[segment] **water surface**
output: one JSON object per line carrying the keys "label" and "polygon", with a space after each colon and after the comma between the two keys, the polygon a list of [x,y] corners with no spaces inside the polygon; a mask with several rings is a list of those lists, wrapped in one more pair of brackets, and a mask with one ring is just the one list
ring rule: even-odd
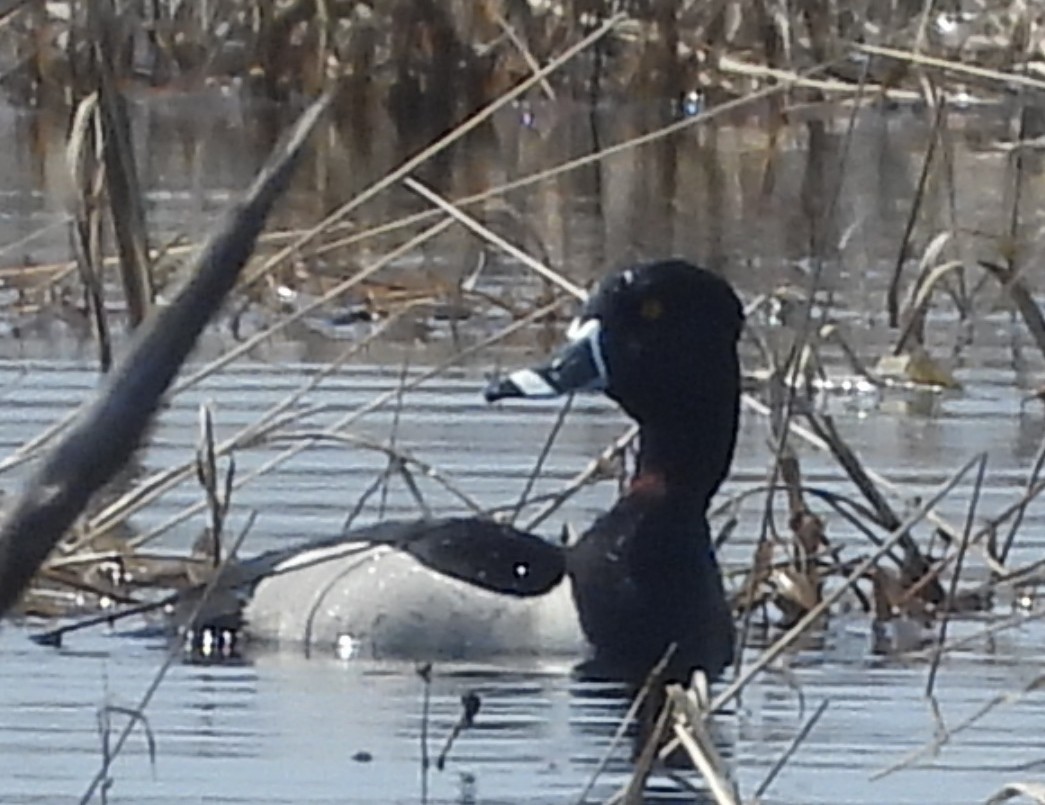
{"label": "water surface", "polygon": [[[111,802],[419,802],[570,802],[577,798],[596,769],[626,706],[617,691],[574,681],[567,661],[520,660],[479,667],[436,666],[427,731],[434,754],[460,714],[460,695],[475,689],[484,701],[476,726],[459,737],[444,771],[421,777],[422,682],[412,666],[283,654],[253,656],[239,666],[174,665],[146,713],[158,747],[152,768],[143,735],[135,734],[112,770]],[[724,270],[747,298],[805,276],[815,234],[807,209],[832,191],[831,171],[843,149],[843,127],[794,127],[768,181],[758,117],[685,135],[511,195],[512,215],[491,203],[486,215],[522,243],[532,239],[579,282],[622,260],[680,252]],[[1042,776],[1045,711],[1036,692],[1004,705],[913,767],[874,781],[869,778],[935,737],[936,725],[924,693],[929,664],[923,654],[875,656],[869,619],[856,610],[834,617],[823,632],[755,680],[736,709],[716,719],[716,738],[742,794],[749,797],[816,707],[830,698],[825,714],[764,798],[770,803],[979,803],[1007,782]],[[1040,406],[1020,404],[1042,370],[1042,356],[988,287],[969,325],[942,299],[932,312],[927,344],[965,386],[959,393],[889,392],[876,399],[832,401],[838,427],[866,463],[899,485],[901,512],[979,450],[991,458],[979,516],[988,517],[1018,497],[1045,430]],[[105,629],[73,636],[57,651],[27,640],[38,624],[7,623],[0,632],[0,781],[3,802],[64,802],[80,797],[101,763],[96,713],[102,705],[134,706],[164,658],[163,641]],[[484,406],[478,394],[485,372],[538,354],[543,335],[532,331],[509,347],[475,357],[353,425],[353,431],[395,444],[436,465],[483,506],[513,503],[521,492],[559,409],[551,404]],[[892,342],[881,303],[917,177],[926,129],[915,111],[862,114],[853,138],[831,243],[849,229],[844,248],[831,248],[824,275],[841,322],[863,358],[873,361]],[[152,222],[160,233],[197,232],[246,184],[266,141],[240,103],[210,97],[195,108],[140,100],[136,113]],[[230,437],[305,383],[370,325],[328,328],[329,313],[173,399],[141,464],[144,474],[193,460],[200,403],[212,403],[219,438]],[[233,529],[257,512],[245,553],[339,531],[353,506],[387,464],[382,454],[324,441],[235,493]],[[15,327],[0,345],[0,453],[7,454],[83,399],[96,386],[92,348],[77,317],[14,309]],[[536,106],[506,111],[472,148],[434,166],[426,178],[450,196],[471,192],[592,149],[592,117],[583,109]],[[989,146],[1011,129],[1009,111],[955,122],[956,206],[932,196],[921,239],[957,214],[965,257],[990,256],[991,235],[1004,232],[1006,156]],[[330,424],[452,353],[456,340],[447,321],[432,320],[378,344],[322,382],[302,403],[322,409],[299,424],[312,432]],[[935,689],[941,714],[953,726],[998,695],[1028,685],[1041,670],[1045,629],[1033,622],[944,657]],[[16,146],[0,156],[6,191],[0,213],[0,242],[13,242],[64,218],[57,138],[39,119],[3,111],[0,127]],[[368,146],[329,140],[280,215],[283,227],[312,221],[335,201],[348,197],[397,158],[394,135]],[[578,399],[542,470],[534,495],[560,487],[627,426],[602,399]],[[736,464],[719,502],[765,483],[769,453],[766,421],[749,413],[743,419]],[[399,279],[427,267],[451,277],[474,267],[479,247],[458,232],[394,267]],[[761,503],[757,497],[741,507],[739,526],[721,553],[726,571],[748,567],[760,527]],[[586,489],[540,528],[551,537],[566,523],[582,526],[614,498],[614,483]],[[192,481],[176,487],[133,517],[139,533],[159,527],[202,497]],[[524,296],[540,286],[517,265],[491,254],[483,288]],[[418,512],[404,484],[394,480],[363,507],[357,522]],[[664,110],[595,116],[603,143],[656,125]],[[1043,509],[1035,504],[1027,512],[1011,561],[1018,566],[1043,556]],[[852,495],[833,460],[802,447],[802,467],[807,483]],[[11,264],[65,259],[67,244],[58,229],[6,255]],[[152,549],[184,552],[204,527],[199,515],[165,530]],[[240,477],[276,456],[293,433],[236,452]],[[630,773],[626,743],[596,783],[590,798],[606,799]],[[403,191],[360,212],[360,223],[380,221],[420,206]],[[841,520],[828,517],[828,534],[850,557],[868,549],[866,539]],[[649,797],[682,802],[701,800],[682,784],[658,775]],[[461,504],[435,484],[421,482],[433,514],[461,512]],[[938,510],[960,526],[971,492],[966,482]],[[504,323],[478,316],[455,336],[469,344]],[[225,323],[202,346],[199,359],[217,354],[230,343]],[[1023,244],[1031,286],[1041,281],[1034,240]],[[976,633],[986,617],[952,623],[951,637]],[[1029,188],[1024,227],[1033,232],[1041,214]],[[348,271],[377,252],[361,249],[336,270]],[[260,327],[270,317],[261,305],[247,323]],[[970,553],[968,575],[983,575],[983,563]],[[844,371],[840,354],[828,350],[829,368]],[[758,368],[758,353],[746,344],[747,368]],[[331,176],[316,193],[320,166]],[[989,618],[1009,614],[1004,600]],[[3,479],[13,487],[24,467]]]}

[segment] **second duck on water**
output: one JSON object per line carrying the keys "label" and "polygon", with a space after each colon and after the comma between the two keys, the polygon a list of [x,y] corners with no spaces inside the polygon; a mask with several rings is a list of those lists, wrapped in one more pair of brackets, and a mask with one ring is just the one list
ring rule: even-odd
{"label": "second duck on water", "polygon": [[513,373],[486,389],[487,400],[555,396],[578,391],[603,391],[640,425],[638,465],[628,491],[571,546],[563,548],[511,527],[475,518],[383,523],[345,536],[259,556],[239,568],[251,591],[243,613],[247,635],[256,639],[298,643],[373,656],[476,659],[501,654],[572,654],[585,649],[597,672],[624,678],[642,676],[674,645],[671,673],[679,677],[699,668],[714,678],[733,660],[734,629],[706,517],[709,502],[730,470],[737,432],[740,390],[737,344],[743,323],[742,306],[729,284],[715,274],[677,259],[646,264],[614,273],[601,282],[568,332],[568,344],[546,365]]}

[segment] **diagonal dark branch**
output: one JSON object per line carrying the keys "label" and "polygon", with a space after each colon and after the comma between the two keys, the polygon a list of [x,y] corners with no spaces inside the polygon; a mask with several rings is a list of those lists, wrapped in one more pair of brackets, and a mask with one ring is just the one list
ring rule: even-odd
{"label": "diagonal dark branch", "polygon": [[263,228],[267,215],[285,188],[311,131],[330,100],[329,93],[312,105],[275,150],[242,202],[231,210],[195,260],[193,278],[167,308],[156,314],[141,330],[119,369],[109,378],[96,399],[85,406],[73,428],[50,453],[29,481],[0,528],[0,615],[6,612],[18,599],[30,579],[97,490],[107,483],[133,454],[165,392],[195,344],[196,339],[235,284]]}

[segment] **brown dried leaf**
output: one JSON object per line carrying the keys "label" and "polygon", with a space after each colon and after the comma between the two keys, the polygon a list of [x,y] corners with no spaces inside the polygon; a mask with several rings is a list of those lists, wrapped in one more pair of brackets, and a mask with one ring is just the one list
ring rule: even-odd
{"label": "brown dried leaf", "polygon": [[908,351],[900,355],[889,355],[881,357],[874,372],[881,377],[896,379],[920,385],[949,389],[962,389],[961,383],[947,370],[941,366],[920,345],[915,345]]}
{"label": "brown dried leaf", "polygon": [[772,575],[772,582],[777,593],[778,603],[785,601],[793,607],[780,606],[786,611],[791,611],[795,605],[804,613],[815,607],[821,600],[819,585],[813,582],[810,578],[795,567],[786,567],[775,570]]}

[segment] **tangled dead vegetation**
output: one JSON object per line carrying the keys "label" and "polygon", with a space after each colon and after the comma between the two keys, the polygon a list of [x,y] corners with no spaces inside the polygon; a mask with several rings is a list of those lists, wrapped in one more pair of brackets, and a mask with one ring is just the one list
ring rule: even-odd
{"label": "tangled dead vegetation", "polygon": [[[888,99],[917,101],[929,125],[906,228],[898,233],[890,285],[882,303],[895,339],[872,366],[854,345],[823,276],[849,237],[834,202],[847,167],[845,147],[808,207],[808,257],[802,279],[748,295],[746,409],[768,423],[766,483],[718,502],[719,544],[731,539],[742,506],[762,511],[760,535],[747,565],[729,568],[733,601],[749,651],[731,683],[713,699],[672,687],[622,800],[634,801],[655,758],[682,746],[721,803],[733,796],[703,730],[707,715],[733,702],[753,677],[776,663],[843,606],[861,609],[874,625],[875,651],[926,657],[930,693],[941,656],[1041,616],[1032,605],[1043,564],[1012,559],[1022,520],[1041,492],[1045,448],[1027,472],[1021,493],[999,510],[983,512],[980,493],[990,470],[985,455],[972,456],[932,494],[917,500],[848,447],[824,401],[835,395],[873,398],[896,389],[960,393],[960,384],[932,343],[933,312],[945,307],[963,321],[998,303],[1009,306],[1039,349],[1045,354],[1045,323],[1026,275],[1025,165],[1036,143],[1031,112],[1021,110],[1005,173],[1008,231],[989,238],[970,232],[955,209],[942,228],[924,213],[926,197],[951,190],[949,114],[956,104],[1000,100],[1043,89],[1041,25],[1032,4],[981,4],[973,15],[933,16],[894,3],[883,20],[833,3],[804,4],[787,20],[763,7],[751,18],[730,3],[666,3],[640,4],[397,3],[387,18],[364,3],[228,3],[203,21],[189,4],[99,4],[92,18],[86,4],[14,4],[0,33],[0,50],[18,57],[5,76],[8,90],[35,104],[56,93],[76,108],[69,144],[80,191],[73,211],[75,259],[67,265],[11,267],[0,276],[16,293],[11,306],[21,315],[74,299],[97,340],[101,368],[111,366],[111,288],[104,279],[117,267],[131,327],[145,321],[190,246],[175,240],[160,248],[144,214],[123,94],[127,81],[238,80],[272,97],[290,97],[337,81],[334,105],[379,97],[391,115],[432,119],[438,135],[382,177],[309,226],[270,232],[245,270],[229,319],[236,345],[175,384],[175,395],[296,324],[365,322],[370,328],[306,383],[235,435],[218,443],[205,415],[199,455],[149,474],[133,473],[91,507],[48,556],[20,605],[22,613],[51,616],[90,612],[90,619],[43,634],[52,643],[75,628],[184,604],[217,587],[245,534],[229,536],[224,521],[242,486],[322,441],[381,451],[389,463],[371,491],[397,476],[416,494],[419,512],[428,510],[417,475],[442,485],[472,511],[484,510],[444,472],[398,446],[354,433],[353,424],[496,343],[537,341],[557,333],[584,281],[555,263],[510,208],[497,222],[476,211],[482,203],[756,107],[771,106],[767,165],[795,111],[836,96],[848,100],[831,113],[851,133],[858,108]],[[435,157],[529,93],[626,94],[647,85],[676,104],[668,121],[630,140],[593,150],[536,174],[452,200],[418,175]],[[318,431],[305,427],[309,393],[342,364],[409,321],[452,333],[453,354]],[[623,477],[634,432],[628,430],[555,494],[513,502],[505,511],[536,529],[585,486]],[[455,278],[406,265],[404,259],[448,231],[466,232],[482,256]],[[144,533],[133,530],[132,517],[173,486],[196,481],[203,491],[198,502]],[[387,191],[414,194],[421,212],[363,226],[358,211]],[[846,495],[804,481],[802,462],[809,449],[828,453],[851,486]],[[204,532],[191,555],[150,553],[159,535],[206,512]],[[71,431],[67,419],[0,461],[0,472],[43,457]],[[280,456],[250,473],[237,472],[229,457],[258,444],[286,444]],[[948,623],[972,611],[993,614],[976,636],[948,637]],[[514,282],[490,281],[486,265],[491,255],[514,268]],[[969,506],[959,522],[945,515],[940,502],[958,493]],[[831,530],[844,520],[867,544],[836,544]],[[813,164],[823,119],[804,124]],[[481,337],[461,335],[462,322],[479,319],[490,325]],[[256,309],[267,313],[255,333],[239,326]],[[105,254],[103,231],[113,232],[117,255]],[[988,572],[973,582],[966,573],[973,561]],[[996,801],[1032,790],[1014,783]],[[813,728],[824,708],[811,715],[803,735]],[[1003,612],[998,597],[1020,604]],[[40,24],[29,47],[28,23]]]}
{"label": "tangled dead vegetation", "polygon": [[423,0],[374,4],[358,0],[265,2],[236,0],[201,5],[179,1],[7,3],[0,29],[0,82],[11,98],[28,105],[75,99],[90,83],[92,41],[100,28],[107,32],[115,80],[155,87],[197,88],[206,83],[231,83],[275,99],[314,94],[336,79],[346,84],[358,102],[378,98],[396,117],[442,121],[443,131],[536,70],[564,48],[614,18],[614,32],[566,70],[541,80],[540,93],[573,97],[640,93],[664,98],[721,101],[785,79],[820,93],[853,93],[861,83],[900,99],[918,99],[938,72],[972,100],[1001,73],[1012,74],[1011,84],[1040,80],[1045,69],[1043,22],[1035,4],[1008,0],[984,0],[944,6],[899,1],[850,3],[828,0],[791,4],[724,2],[596,0]]}

